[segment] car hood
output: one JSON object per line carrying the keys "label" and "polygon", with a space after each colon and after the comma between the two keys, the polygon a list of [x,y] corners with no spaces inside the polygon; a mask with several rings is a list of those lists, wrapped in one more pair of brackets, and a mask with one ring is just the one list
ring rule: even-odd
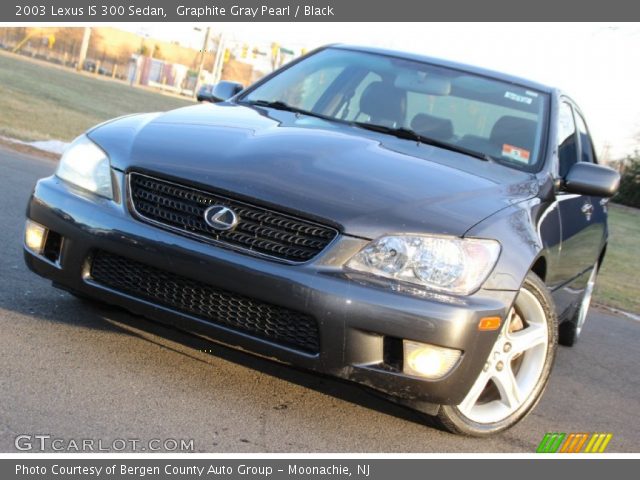
{"label": "car hood", "polygon": [[128,116],[96,127],[87,134],[109,154],[113,167],[122,171],[139,170],[232,195],[238,198],[333,225],[348,234],[371,239],[387,233],[416,232],[462,235],[472,226],[497,211],[537,194],[537,183],[533,175],[457,153],[347,125],[289,112],[230,104],[191,106],[165,113]]}

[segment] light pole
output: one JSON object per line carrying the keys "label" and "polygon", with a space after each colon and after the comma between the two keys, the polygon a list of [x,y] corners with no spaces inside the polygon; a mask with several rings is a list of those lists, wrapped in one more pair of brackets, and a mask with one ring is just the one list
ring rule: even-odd
{"label": "light pole", "polygon": [[[129,81],[131,86],[137,85],[140,83],[145,44],[145,39],[149,37],[149,34],[145,28],[141,27],[135,32],[140,38],[140,46],[137,55],[132,55],[132,56],[129,62],[130,67],[129,76]],[[130,70],[133,65],[133,71]]]}
{"label": "light pole", "polygon": [[84,30],[80,51],[76,68],[78,71],[82,70],[85,62],[90,40],[91,32],[91,27],[85,27]]}
{"label": "light pole", "polygon": [[212,69],[212,75],[214,84],[219,82],[221,78],[224,61],[225,41],[224,33],[220,33],[214,63]]}
{"label": "light pole", "polygon": [[200,79],[204,64],[205,56],[209,46],[209,41],[211,29],[210,27],[207,27],[205,33],[204,41],[199,61],[197,72],[196,82],[194,88],[193,95],[194,99],[197,95],[197,94],[200,83]]}

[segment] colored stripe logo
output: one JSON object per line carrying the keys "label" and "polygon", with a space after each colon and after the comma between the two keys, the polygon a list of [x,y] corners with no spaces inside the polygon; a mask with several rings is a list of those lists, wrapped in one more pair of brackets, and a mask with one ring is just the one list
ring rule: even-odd
{"label": "colored stripe logo", "polygon": [[612,437],[612,433],[547,433],[545,435],[537,448],[536,453],[603,453],[606,449]]}

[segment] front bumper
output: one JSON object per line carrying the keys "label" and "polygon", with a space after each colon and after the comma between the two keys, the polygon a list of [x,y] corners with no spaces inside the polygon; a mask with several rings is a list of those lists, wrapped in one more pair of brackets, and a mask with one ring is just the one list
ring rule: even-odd
{"label": "front bumper", "polygon": [[[25,249],[25,260],[31,270],[51,280],[57,286],[123,307],[133,312],[211,339],[289,364],[360,383],[410,405],[457,404],[462,400],[483,366],[497,335],[497,331],[477,331],[478,319],[487,316],[505,316],[515,298],[516,291],[480,291],[471,297],[459,298],[437,295],[418,295],[396,291],[347,276],[340,267],[368,241],[342,235],[313,261],[300,265],[286,265],[199,242],[138,221],[131,216],[120,193],[113,202],[79,190],[54,177],[38,181],[28,205],[27,216],[63,237],[59,261],[52,262]],[[319,332],[319,352],[311,353],[270,341],[117,291],[94,282],[88,272],[92,254],[98,250],[111,252],[154,267],[247,297],[297,311],[315,317]],[[408,376],[389,366],[385,356],[385,345],[389,338],[410,340],[463,350],[463,356],[455,369],[442,379],[431,381]],[[124,192],[124,173],[113,170],[117,192]]]}

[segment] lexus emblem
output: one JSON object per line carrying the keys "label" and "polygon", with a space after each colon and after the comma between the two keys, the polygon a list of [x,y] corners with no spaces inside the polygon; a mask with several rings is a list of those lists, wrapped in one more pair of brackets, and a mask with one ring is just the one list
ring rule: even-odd
{"label": "lexus emblem", "polygon": [[204,212],[204,219],[207,224],[215,230],[226,231],[233,229],[238,223],[239,219],[235,213],[228,207],[220,205],[215,205],[207,208]]}

